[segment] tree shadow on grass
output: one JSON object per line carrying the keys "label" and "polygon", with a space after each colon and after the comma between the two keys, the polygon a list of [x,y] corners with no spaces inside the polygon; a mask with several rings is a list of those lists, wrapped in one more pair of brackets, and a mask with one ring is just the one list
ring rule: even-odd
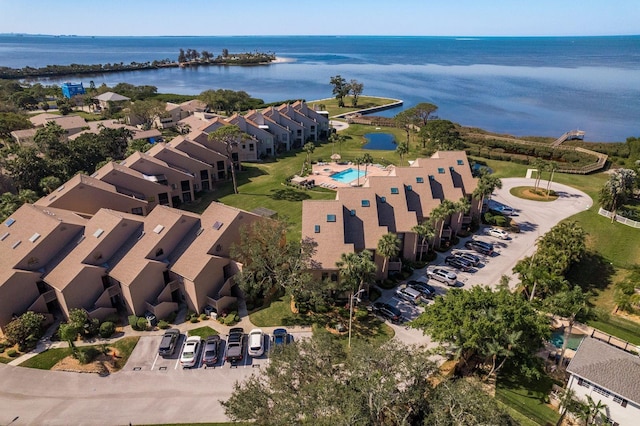
{"label": "tree shadow on grass", "polygon": [[613,275],[615,274],[615,270],[611,263],[599,254],[594,252],[587,252],[580,261],[572,266],[566,275],[566,279],[573,285],[579,285],[585,292],[598,290],[601,291],[605,289],[611,284]]}

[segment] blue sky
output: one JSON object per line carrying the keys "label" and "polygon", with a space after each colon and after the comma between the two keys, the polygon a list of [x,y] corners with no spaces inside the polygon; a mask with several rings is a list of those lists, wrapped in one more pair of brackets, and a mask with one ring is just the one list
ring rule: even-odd
{"label": "blue sky", "polygon": [[230,1],[202,0],[58,0],[0,0],[0,33],[60,34],[137,36],[144,35],[392,35],[463,36],[628,35],[640,35],[640,0],[385,0],[252,0]]}

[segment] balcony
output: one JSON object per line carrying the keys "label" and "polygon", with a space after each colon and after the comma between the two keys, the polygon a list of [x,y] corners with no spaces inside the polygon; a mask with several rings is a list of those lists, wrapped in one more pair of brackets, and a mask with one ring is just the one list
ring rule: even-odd
{"label": "balcony", "polygon": [[178,310],[178,303],[174,302],[173,299],[172,293],[180,288],[180,283],[177,279],[168,283],[153,302],[146,302],[146,309],[158,318],[164,318],[172,312]]}

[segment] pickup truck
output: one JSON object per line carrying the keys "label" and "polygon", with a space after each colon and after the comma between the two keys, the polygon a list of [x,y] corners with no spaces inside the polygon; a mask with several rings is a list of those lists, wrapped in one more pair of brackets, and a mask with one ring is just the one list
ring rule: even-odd
{"label": "pickup truck", "polygon": [[243,328],[238,327],[234,328],[231,328],[228,336],[227,343],[227,348],[225,362],[236,363],[242,360],[244,352],[244,347],[245,343],[244,332]]}

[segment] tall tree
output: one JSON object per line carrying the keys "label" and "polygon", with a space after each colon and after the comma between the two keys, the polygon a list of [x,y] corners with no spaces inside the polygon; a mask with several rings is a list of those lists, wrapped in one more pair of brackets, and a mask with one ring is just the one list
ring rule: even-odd
{"label": "tall tree", "polygon": [[564,329],[564,336],[559,363],[560,368],[564,368],[564,359],[568,341],[570,335],[575,322],[586,318],[589,312],[587,297],[579,286],[575,286],[570,290],[558,293],[546,299],[545,304],[546,309],[553,314],[568,319],[568,324]]}
{"label": "tall tree", "polygon": [[[303,147],[304,152],[305,150],[306,156],[306,163],[310,168],[311,166],[311,156],[315,150],[316,146],[313,142],[307,142]],[[304,165],[303,168],[304,170]]]}
{"label": "tall tree", "polygon": [[345,79],[339,75],[337,75],[330,78],[330,84],[333,86],[332,93],[338,101],[338,105],[340,108],[344,107],[344,97],[348,95],[350,88]]}
{"label": "tall tree", "polygon": [[411,110],[404,110],[394,116],[393,120],[394,120],[396,126],[400,128],[405,130],[406,136],[406,143],[408,148],[410,144],[410,133],[414,125],[414,120],[415,118]]}
{"label": "tall tree", "polygon": [[485,198],[490,197],[496,189],[502,189],[502,183],[501,179],[489,173],[484,172],[481,173],[477,183],[477,186],[474,190],[472,194],[473,198],[484,201]]}
{"label": "tall tree", "polygon": [[142,123],[143,128],[147,130],[151,128],[155,120],[166,114],[166,103],[158,99],[150,99],[140,100],[130,103],[130,114]]}
{"label": "tall tree", "polygon": [[536,374],[532,367],[535,363],[535,354],[549,334],[548,320],[519,295],[506,290],[494,291],[487,287],[474,287],[468,290],[452,289],[444,296],[436,299],[434,303],[411,324],[415,328],[421,329],[435,341],[448,344],[468,366],[472,370],[480,363],[492,357],[496,350],[487,345],[488,341],[499,343],[508,360],[499,363],[494,372],[504,365],[509,364],[526,374]]}
{"label": "tall tree", "polygon": [[[368,177],[368,168],[369,164],[372,164],[374,160],[370,153],[364,153],[361,158],[365,166],[365,179],[369,178]],[[358,182],[358,187],[359,185],[359,180]]]}
{"label": "tall tree", "polygon": [[369,283],[375,278],[376,266],[372,259],[372,253],[366,249],[358,253],[353,252],[347,253],[342,253],[340,260],[336,264],[340,272],[340,279],[344,284],[343,289],[352,291],[355,293],[363,288],[367,289]]}
{"label": "tall tree", "polygon": [[538,191],[537,190],[539,186],[542,175],[542,172],[546,169],[546,165],[547,163],[544,159],[540,158],[535,158],[532,164],[535,168],[536,172],[536,177],[534,185],[534,191]]}
{"label": "tall tree", "polygon": [[462,148],[463,144],[459,133],[454,123],[447,120],[430,120],[421,128],[421,132],[425,132],[428,140],[430,141],[430,146],[437,150],[457,150]]}
{"label": "tall tree", "polygon": [[424,126],[427,124],[430,117],[438,108],[436,105],[429,103],[420,103],[412,108],[416,117],[420,121],[420,126]]}
{"label": "tall tree", "polygon": [[546,193],[546,197],[548,198],[550,193],[550,187],[553,181],[555,172],[558,170],[558,165],[555,161],[551,161],[547,164],[547,168],[550,172],[550,177],[547,183]]}
{"label": "tall tree", "polygon": [[404,157],[409,151],[409,147],[407,143],[402,142],[397,145],[396,149],[396,153],[400,156],[400,160],[402,164],[403,162]]}
{"label": "tall tree", "polygon": [[349,84],[349,90],[352,95],[352,105],[353,107],[357,107],[357,105],[359,97],[363,92],[364,85],[356,80],[352,79]]}
{"label": "tall tree", "polygon": [[425,246],[429,246],[426,243],[428,239],[435,237],[435,229],[432,223],[427,221],[417,225],[411,229],[417,234],[421,241],[420,246],[420,260],[423,260],[425,249],[424,251]]}
{"label": "tall tree", "polygon": [[335,152],[335,145],[337,141],[338,146],[339,150],[338,152],[341,156],[341,149],[342,143],[346,141],[346,136],[340,133],[331,133],[330,140],[334,146],[331,150]]}
{"label": "tall tree", "polygon": [[388,233],[383,235],[379,240],[377,246],[377,253],[384,258],[382,273],[385,274],[390,257],[391,258],[398,256],[400,249],[400,240],[396,234],[392,233]]}
{"label": "tall tree", "polygon": [[601,190],[599,199],[600,203],[603,208],[612,212],[611,220],[613,224],[618,209],[627,201],[633,190],[636,181],[637,175],[635,171],[630,169],[620,169],[613,172]]}
{"label": "tall tree", "polygon": [[381,346],[359,341],[347,352],[326,334],[289,345],[281,351],[274,352],[263,374],[236,384],[231,398],[222,402],[226,415],[235,421],[249,421],[259,425],[286,425],[315,423],[321,425],[381,425],[396,426],[412,424],[422,424],[427,411],[442,411],[440,406],[429,407],[429,400],[425,397],[431,388],[429,377],[435,373],[436,367],[425,350],[406,346],[392,340]]}
{"label": "tall tree", "polygon": [[236,165],[233,157],[234,151],[236,151],[241,141],[249,138],[237,125],[227,125],[219,128],[208,135],[208,139],[223,144],[225,147],[227,160],[231,167],[232,179],[233,183],[234,193],[238,195],[238,191],[236,177]]}
{"label": "tall tree", "polygon": [[305,239],[301,241],[286,239],[287,226],[285,222],[269,220],[259,220],[240,228],[240,242],[231,246],[231,257],[244,265],[242,271],[236,275],[236,282],[250,300],[259,300],[267,298],[276,293],[279,289],[283,289],[297,300],[303,295],[311,280],[311,276],[308,271],[313,268],[312,257],[318,244],[309,239]]}

